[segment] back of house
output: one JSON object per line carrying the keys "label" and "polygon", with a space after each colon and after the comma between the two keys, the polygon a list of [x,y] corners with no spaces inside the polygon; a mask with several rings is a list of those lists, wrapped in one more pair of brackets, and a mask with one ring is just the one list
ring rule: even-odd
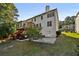
{"label": "back of house", "polygon": [[[53,41],[57,40],[52,38],[56,38],[56,31],[58,31],[59,21],[57,8],[50,10],[50,6],[47,5],[45,8],[45,12],[30,18],[26,20],[19,24],[22,25],[21,27],[27,28],[29,25],[30,23],[31,26],[35,26],[41,28],[41,31],[42,35],[46,36],[44,37],[49,37],[53,39],[51,40],[55,40]],[[50,40],[49,38],[48,40]],[[23,24],[24,24],[25,25],[23,25]]]}

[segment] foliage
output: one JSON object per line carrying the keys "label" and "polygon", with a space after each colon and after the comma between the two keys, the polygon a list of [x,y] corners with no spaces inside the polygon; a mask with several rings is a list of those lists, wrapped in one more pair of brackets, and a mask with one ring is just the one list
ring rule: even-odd
{"label": "foliage", "polygon": [[26,31],[26,33],[29,38],[29,40],[36,39],[40,38],[41,34],[39,29],[35,27],[29,27]]}
{"label": "foliage", "polygon": [[6,22],[13,21],[14,18],[18,16],[17,12],[18,14],[18,12],[15,6],[13,5],[15,4],[9,3],[0,3],[0,21],[1,21],[5,20]]}
{"label": "foliage", "polygon": [[75,16],[70,16],[72,17],[68,16],[67,16],[64,21],[59,21],[59,29],[63,31],[70,31],[74,32],[75,28],[74,30],[75,19]]}
{"label": "foliage", "polygon": [[56,31],[56,36],[59,37],[57,36],[61,35],[61,31],[59,30],[60,31]]}
{"label": "foliage", "polygon": [[71,24],[75,24],[75,16],[70,16],[72,17],[68,16],[65,18],[64,24],[67,25]]}
{"label": "foliage", "polygon": [[68,15],[65,19],[64,23],[65,25],[69,25],[70,23],[71,17],[69,16]]}
{"label": "foliage", "polygon": [[10,34],[15,32],[16,30],[16,25],[13,23],[3,23],[1,24],[0,25],[0,37],[8,36]]}
{"label": "foliage", "polygon": [[76,16],[71,16],[71,24],[75,24],[75,20]]}
{"label": "foliage", "polygon": [[14,20],[16,20],[14,19],[18,17],[18,16],[17,12],[18,14],[18,11],[14,5],[13,3],[0,3],[0,38],[4,36],[7,36],[12,33],[15,32],[16,28],[16,24]]}

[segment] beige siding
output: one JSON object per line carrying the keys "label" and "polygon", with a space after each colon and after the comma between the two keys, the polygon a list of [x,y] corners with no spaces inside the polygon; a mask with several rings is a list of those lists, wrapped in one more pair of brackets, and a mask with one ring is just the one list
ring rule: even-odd
{"label": "beige siding", "polygon": [[[29,27],[28,26],[28,22],[33,22],[36,26],[36,24],[40,24],[41,22],[41,28],[42,26],[41,33],[47,37],[56,37],[56,31],[58,31],[58,27],[59,23],[58,25],[59,21],[57,9],[54,10],[50,11],[52,12],[47,12],[38,16],[36,16],[32,18],[30,18],[30,19],[23,22],[22,21],[22,26],[25,22],[25,28]],[[51,13],[54,12],[54,16],[47,18],[47,14]],[[47,22],[49,21],[52,21],[52,26],[50,27],[47,26]],[[41,21],[41,16],[43,16],[43,19]],[[34,18],[36,18],[36,21],[34,21]]]}
{"label": "beige siding", "polygon": [[79,14],[76,18],[75,23],[75,30],[78,34],[79,32]]}

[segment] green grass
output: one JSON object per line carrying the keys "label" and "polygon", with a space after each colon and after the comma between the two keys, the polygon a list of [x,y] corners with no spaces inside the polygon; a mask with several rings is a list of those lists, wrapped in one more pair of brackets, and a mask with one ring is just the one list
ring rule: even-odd
{"label": "green grass", "polygon": [[79,34],[76,33],[66,32],[61,33],[64,34],[67,36],[74,38],[79,38]]}
{"label": "green grass", "polygon": [[[22,41],[23,42],[19,41],[16,41],[16,40],[8,42],[9,43],[4,43],[0,44],[0,55],[5,56],[49,56],[47,55],[54,56],[70,56],[77,55],[76,51],[75,50],[77,49],[76,44],[76,40],[73,39],[75,38],[72,38],[62,35],[61,34],[59,38],[58,36],[56,43],[55,44],[51,44],[39,43],[34,42]],[[3,49],[8,46],[10,45],[14,45],[14,47],[6,49]]]}

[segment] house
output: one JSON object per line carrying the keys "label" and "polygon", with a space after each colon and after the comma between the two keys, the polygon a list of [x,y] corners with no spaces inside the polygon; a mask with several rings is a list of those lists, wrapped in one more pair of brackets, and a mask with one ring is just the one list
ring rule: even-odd
{"label": "house", "polygon": [[[57,8],[55,9],[50,10],[50,6],[47,5],[45,8],[45,12],[30,18],[26,20],[19,24],[23,26],[22,27],[26,28],[30,26],[35,26],[43,28],[41,30],[42,35],[46,36],[44,37],[56,38],[56,31],[58,31],[59,21]],[[55,38],[54,40],[56,40]],[[48,38],[48,40],[49,40],[49,39]],[[53,40],[53,39],[52,38],[52,40]]]}
{"label": "house", "polygon": [[24,27],[23,26],[23,21],[19,21],[18,23],[17,21],[17,29],[20,28]]}
{"label": "house", "polygon": [[74,24],[70,24],[68,25],[64,25],[63,27],[63,31],[67,31],[74,32],[75,30],[75,25]]}
{"label": "house", "polygon": [[79,33],[79,11],[76,15],[75,24],[75,32]]}

